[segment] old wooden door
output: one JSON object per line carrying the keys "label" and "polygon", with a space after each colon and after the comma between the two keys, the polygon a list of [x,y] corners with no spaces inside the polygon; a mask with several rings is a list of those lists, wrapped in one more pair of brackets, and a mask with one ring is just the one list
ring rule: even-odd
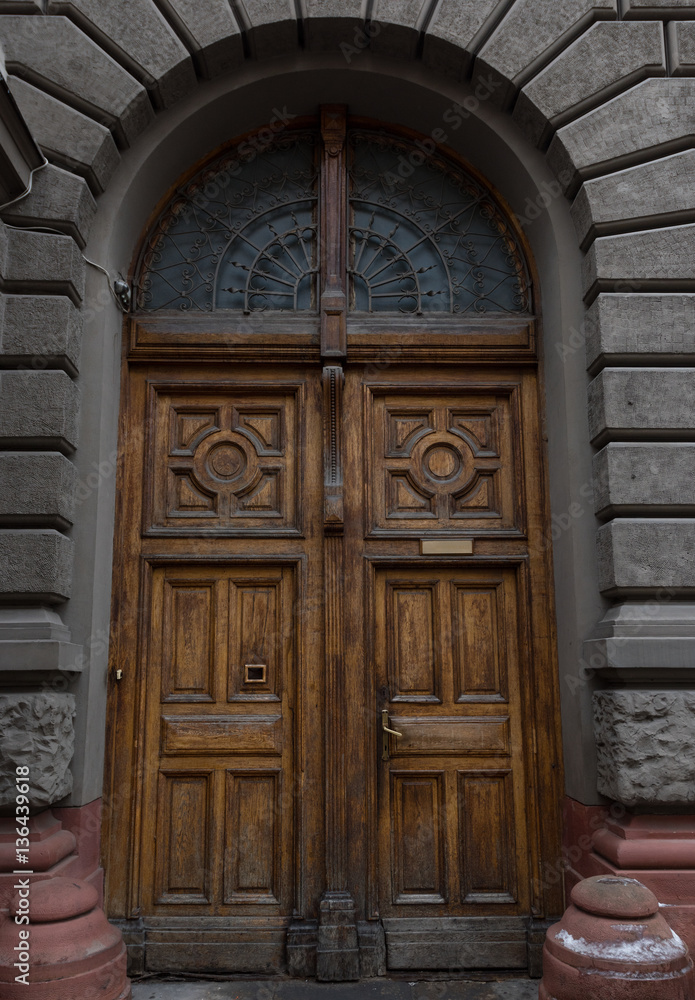
{"label": "old wooden door", "polygon": [[402,969],[522,968],[536,963],[542,928],[563,902],[541,872],[557,856],[560,773],[551,587],[533,289],[523,246],[497,198],[464,166],[405,135],[347,119],[343,108],[330,108],[263,145],[248,139],[214,158],[179,184],[145,239],[136,270],[136,311],[128,325],[125,351],[108,758],[107,839],[110,914],[123,928],[135,964],[150,970],[289,971],[337,981]]}

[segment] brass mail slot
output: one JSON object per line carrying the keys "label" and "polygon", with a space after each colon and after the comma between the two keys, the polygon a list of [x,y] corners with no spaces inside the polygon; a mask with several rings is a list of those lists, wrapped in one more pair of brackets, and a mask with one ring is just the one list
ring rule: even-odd
{"label": "brass mail slot", "polygon": [[473,554],[473,539],[420,539],[421,555],[469,555]]}
{"label": "brass mail slot", "polygon": [[257,683],[262,684],[266,684],[266,674],[267,668],[265,664],[245,664],[245,668],[244,683],[249,684]]}

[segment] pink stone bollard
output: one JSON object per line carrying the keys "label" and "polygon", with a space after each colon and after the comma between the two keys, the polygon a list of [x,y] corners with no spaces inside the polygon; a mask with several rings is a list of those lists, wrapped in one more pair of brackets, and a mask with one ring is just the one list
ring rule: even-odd
{"label": "pink stone bollard", "polygon": [[660,913],[657,899],[649,889],[634,879],[604,875],[586,879],[575,886],[571,894],[571,904],[560,921],[549,929],[543,951],[543,977],[539,990],[539,1000],[656,1000],[693,1000],[695,996],[695,974],[687,946],[674,932]]}
{"label": "pink stone bollard", "polygon": [[[9,915],[0,924],[0,995],[3,1000],[131,1000],[131,988],[126,973],[126,951],[120,932],[109,923],[100,907],[97,889],[83,880],[58,877],[34,882],[29,886],[28,909],[30,924],[16,924],[14,917],[26,913],[18,892],[10,902]],[[27,955],[27,980],[17,981],[16,976],[24,970],[14,966],[19,957]],[[20,931],[29,934],[24,944],[20,940]],[[18,945],[26,949],[18,952]]]}

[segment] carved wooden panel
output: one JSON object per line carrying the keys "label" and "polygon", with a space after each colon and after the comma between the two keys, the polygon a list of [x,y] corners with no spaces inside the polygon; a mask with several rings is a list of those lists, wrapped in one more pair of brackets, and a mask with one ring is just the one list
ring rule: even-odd
{"label": "carved wooden panel", "polygon": [[279,657],[281,651],[278,644],[281,616],[289,611],[283,604],[283,596],[277,581],[247,581],[232,581],[230,585],[230,646],[229,701],[279,701],[282,693],[283,677]]}
{"label": "carved wooden panel", "polygon": [[445,901],[446,891],[444,808],[443,773],[406,772],[391,772],[393,887],[393,903],[441,903]]}
{"label": "carved wooden panel", "polygon": [[162,717],[161,753],[166,755],[215,754],[259,754],[279,755],[282,751],[283,729],[281,716],[209,716],[186,716],[180,717]]}
{"label": "carved wooden panel", "polygon": [[516,900],[515,833],[511,771],[482,771],[474,772],[458,771],[458,791],[460,834],[460,862],[462,903],[508,903]]}
{"label": "carved wooden panel", "polygon": [[242,384],[216,387],[209,385],[188,387],[153,386],[153,418],[154,430],[147,450],[146,465],[151,472],[152,494],[146,519],[147,533],[226,534],[285,534],[300,531],[299,498],[301,463],[301,394],[298,386],[271,388],[267,385]]}
{"label": "carved wooden panel", "polygon": [[214,690],[215,650],[217,623],[215,600],[215,583],[210,581],[189,581],[178,579],[166,582],[162,623],[163,653],[162,686],[162,701],[214,701]]}
{"label": "carved wooden panel", "polygon": [[161,771],[159,777],[159,790],[157,808],[156,865],[156,902],[161,903],[206,904],[210,902],[212,801],[211,772],[173,772]]}
{"label": "carved wooden panel", "polygon": [[517,391],[514,386],[495,386],[485,390],[413,386],[397,391],[368,386],[368,435],[373,443],[368,458],[368,479],[370,483],[370,523],[373,532],[409,532],[489,530],[523,530],[523,488],[518,461],[519,423]]}
{"label": "carved wooden panel", "polygon": [[510,751],[509,742],[509,719],[485,716],[469,718],[439,716],[435,718],[392,715],[391,719],[392,727],[403,735],[392,743],[392,756],[445,754],[508,755]]}
{"label": "carved wooden panel", "polygon": [[496,697],[501,699],[506,698],[506,658],[504,593],[500,586],[480,588],[453,583],[451,597],[453,634],[455,638],[454,654],[455,660],[455,685],[457,692],[457,701],[486,701]]}
{"label": "carved wooden panel", "polygon": [[439,700],[440,678],[439,641],[440,622],[437,581],[414,585],[408,581],[393,581],[388,584],[386,616],[389,641],[388,657],[389,672],[393,701],[416,701],[435,702]]}
{"label": "carved wooden panel", "polygon": [[278,885],[281,862],[280,817],[280,791],[281,773],[279,769],[267,770],[227,771],[224,876],[224,902],[229,903],[278,903]]}

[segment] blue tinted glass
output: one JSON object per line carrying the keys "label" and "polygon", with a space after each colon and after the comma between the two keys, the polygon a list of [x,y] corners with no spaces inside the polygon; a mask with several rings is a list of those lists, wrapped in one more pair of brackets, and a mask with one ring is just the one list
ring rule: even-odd
{"label": "blue tinted glass", "polygon": [[301,133],[276,140],[271,148],[248,142],[205,167],[194,178],[182,186],[157,221],[141,257],[138,309],[259,310],[314,310],[317,263],[317,178],[314,135]]}
{"label": "blue tinted glass", "polygon": [[428,152],[427,145],[418,146],[381,134],[356,132],[350,134],[351,223],[350,228],[350,260],[351,306],[356,311],[443,312],[462,314],[492,311],[515,313],[529,310],[529,281],[523,254],[516,236],[489,191],[469,176]]}

